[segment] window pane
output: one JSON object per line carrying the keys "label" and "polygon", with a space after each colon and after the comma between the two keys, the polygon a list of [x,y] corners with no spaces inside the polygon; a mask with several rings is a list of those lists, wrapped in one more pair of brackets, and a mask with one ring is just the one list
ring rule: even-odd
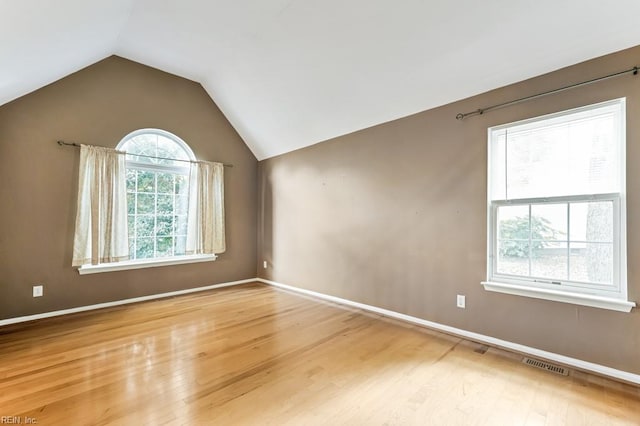
{"label": "window pane", "polygon": [[499,240],[498,246],[497,272],[503,274],[519,275],[528,276],[529,274],[529,241]]}
{"label": "window pane", "polygon": [[176,183],[175,188],[175,193],[187,196],[188,194],[188,176],[184,175],[176,175],[175,178]]}
{"label": "window pane", "polygon": [[131,169],[127,169],[126,178],[126,182],[127,192],[134,192],[136,189],[136,182],[137,178],[136,174],[136,170]]}
{"label": "window pane", "polygon": [[[613,201],[603,201],[602,202],[548,203],[500,206],[497,209],[498,245],[498,255],[495,272],[499,274],[519,275],[530,278],[542,278],[554,281],[573,281],[603,283],[613,283]],[[571,217],[570,236],[567,232],[567,217]],[[531,210],[531,218],[527,215]],[[567,247],[571,248],[570,255]]]}
{"label": "window pane", "polygon": [[154,238],[137,238],[136,243],[137,243],[136,256],[137,259],[150,258],[154,257]]}
{"label": "window pane", "polygon": [[500,239],[523,240],[529,240],[529,209],[528,205],[524,205],[520,206],[499,206],[497,212],[498,230],[498,235]]}
{"label": "window pane", "polygon": [[159,164],[165,164],[179,166],[183,166],[186,164],[182,162],[168,160],[165,158],[170,158],[184,160],[189,160],[189,156],[181,146],[173,140],[161,135],[158,136],[157,154],[155,154],[159,157],[163,157],[166,159],[159,159],[157,160]]}
{"label": "window pane", "polygon": [[186,253],[186,236],[176,236],[174,240],[175,246],[174,251],[174,255],[185,255]]}
{"label": "window pane", "polygon": [[157,250],[156,257],[165,257],[173,255],[173,237],[159,237],[156,241],[157,246]]}
{"label": "window pane", "polygon": [[618,160],[619,156],[619,149],[616,118],[612,112],[583,120],[575,121],[568,125],[570,158],[569,169],[571,181],[571,193],[588,194],[618,192],[619,188]]}
{"label": "window pane", "polygon": [[134,215],[128,215],[127,226],[128,224],[128,234],[130,238],[136,237],[135,236],[135,220],[136,220]]}
{"label": "window pane", "polygon": [[592,282],[606,284],[611,284],[613,281],[613,244],[579,243],[571,243],[571,264],[570,279],[573,281]]}
{"label": "window pane", "polygon": [[[141,134],[134,137],[121,146],[120,149],[130,154],[139,154],[147,156],[156,156],[157,136],[156,134],[147,133],[145,134]],[[146,157],[142,157],[134,155],[127,155],[127,161],[134,161],[146,163],[152,163],[153,159]]]}
{"label": "window pane", "polygon": [[134,193],[129,193],[131,194],[127,194],[127,206],[128,214],[135,214],[136,200],[136,194]]}
{"label": "window pane", "polygon": [[567,171],[568,157],[567,140],[555,129],[542,129],[523,133],[509,134],[507,142],[507,165],[506,169],[507,181],[507,199],[530,198],[554,195],[561,195],[555,192],[567,179]]}
{"label": "window pane", "polygon": [[174,217],[175,233],[177,235],[186,235],[187,233],[187,216],[185,215],[179,215]]}
{"label": "window pane", "polygon": [[176,201],[175,212],[177,214],[187,214],[188,208],[188,197],[186,196],[176,196],[176,198],[175,203]]}
{"label": "window pane", "polygon": [[137,214],[153,214],[155,211],[155,198],[156,198],[154,194],[137,194]]}
{"label": "window pane", "polygon": [[173,184],[174,180],[174,174],[168,173],[157,173],[157,192],[167,194],[173,194],[174,190]]}
{"label": "window pane", "polygon": [[588,194],[615,193],[620,191],[621,146],[622,140],[620,130],[623,103],[616,103],[574,111],[553,117],[536,119],[526,122],[496,129],[491,131],[491,180],[490,187],[492,199],[519,199]]}
{"label": "window pane", "polygon": [[506,175],[505,171],[506,161],[506,130],[496,131],[492,136],[491,157],[490,171],[491,175],[491,184],[490,188],[491,192],[491,198],[495,200],[503,200],[507,199],[506,188]]}
{"label": "window pane", "polygon": [[138,154],[151,155],[155,155],[156,153],[157,135],[153,133],[144,133],[136,136],[131,139],[128,146],[126,151],[129,153]]}
{"label": "window pane", "polygon": [[174,211],[173,205],[173,201],[174,195],[157,195],[157,214],[172,214]]}
{"label": "window pane", "polygon": [[144,237],[153,236],[154,232],[154,227],[155,217],[148,215],[143,216],[136,216],[136,229],[137,233],[136,237]]}
{"label": "window pane", "polygon": [[138,192],[147,192],[145,193],[155,192],[155,173],[146,171],[138,171],[137,175],[138,179],[137,178],[138,188],[137,188]]}
{"label": "window pane", "polygon": [[602,242],[613,242],[613,202],[608,201],[606,202],[572,203],[570,207],[571,231],[570,240],[575,241]]}
{"label": "window pane", "polygon": [[531,238],[535,240],[558,240],[567,241],[567,220],[568,208],[567,204],[539,204],[531,206]]}
{"label": "window pane", "polygon": [[559,280],[567,280],[568,268],[567,247],[567,243],[563,243],[535,241],[532,243],[531,276]]}
{"label": "window pane", "polygon": [[173,231],[173,216],[156,216],[156,236],[170,236]]}

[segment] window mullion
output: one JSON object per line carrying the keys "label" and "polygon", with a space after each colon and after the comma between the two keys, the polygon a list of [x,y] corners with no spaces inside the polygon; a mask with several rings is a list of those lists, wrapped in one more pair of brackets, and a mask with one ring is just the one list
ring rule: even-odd
{"label": "window mullion", "polygon": [[567,280],[571,282],[571,224],[571,219],[570,221],[571,213],[571,203],[567,203],[567,234],[566,238],[567,250]]}
{"label": "window mullion", "polygon": [[528,234],[529,239],[528,244],[529,253],[528,260],[528,274],[531,278],[532,274],[532,254],[533,256],[532,247],[532,220],[531,216],[532,210],[532,206],[530,203],[528,207],[529,233]]}
{"label": "window mullion", "polygon": [[176,233],[177,227],[176,218],[177,220],[176,213],[176,181],[177,176],[174,174],[172,177],[172,212],[171,221],[172,225],[171,234],[172,239],[171,252],[172,256],[176,255],[175,254],[176,240]]}
{"label": "window mullion", "polygon": [[504,175],[505,175],[504,179],[505,189],[505,200],[509,200],[508,191],[508,129],[505,129],[504,160],[504,165],[505,171]]}
{"label": "window mullion", "polygon": [[491,220],[492,226],[491,241],[491,251],[492,255],[491,264],[491,277],[495,274],[497,270],[497,259],[499,254],[498,243],[498,228],[497,217],[498,219],[497,211],[497,207],[491,202]]}
{"label": "window mullion", "polygon": [[134,259],[138,258],[137,257],[138,232],[137,226],[138,218],[138,213],[137,209],[138,203],[138,189],[139,191],[138,184],[138,170],[135,170],[135,182],[134,205]]}
{"label": "window mullion", "polygon": [[153,234],[153,258],[159,257],[157,255],[157,234],[158,208],[158,174],[154,172],[154,226],[152,236]]}

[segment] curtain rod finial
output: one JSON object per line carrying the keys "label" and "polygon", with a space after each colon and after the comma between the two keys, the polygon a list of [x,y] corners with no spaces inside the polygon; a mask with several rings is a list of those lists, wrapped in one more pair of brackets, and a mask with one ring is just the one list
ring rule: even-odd
{"label": "curtain rod finial", "polygon": [[456,119],[459,120],[460,120],[464,119],[464,115],[463,113],[459,113],[456,115]]}

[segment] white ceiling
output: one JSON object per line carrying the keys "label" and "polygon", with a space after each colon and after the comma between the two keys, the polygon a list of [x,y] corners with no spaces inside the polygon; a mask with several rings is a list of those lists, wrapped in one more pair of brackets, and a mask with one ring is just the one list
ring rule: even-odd
{"label": "white ceiling", "polygon": [[474,0],[320,0],[104,0],[0,0],[0,105],[28,93],[110,55],[114,54],[200,82],[260,160],[408,115],[608,53],[640,44],[640,0],[491,0],[482,2]]}

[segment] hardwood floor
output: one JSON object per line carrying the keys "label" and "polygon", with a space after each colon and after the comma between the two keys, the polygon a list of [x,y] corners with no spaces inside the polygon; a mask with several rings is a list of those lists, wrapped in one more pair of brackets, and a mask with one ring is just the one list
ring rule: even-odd
{"label": "hardwood floor", "polygon": [[640,425],[640,388],[577,372],[567,378],[521,364],[517,355],[362,312],[308,299],[260,284],[251,284],[0,328],[0,416],[17,416],[24,425],[29,417],[41,425],[159,425],[166,424],[209,425],[263,424],[326,425],[342,424],[365,425],[417,424],[425,425]]}

